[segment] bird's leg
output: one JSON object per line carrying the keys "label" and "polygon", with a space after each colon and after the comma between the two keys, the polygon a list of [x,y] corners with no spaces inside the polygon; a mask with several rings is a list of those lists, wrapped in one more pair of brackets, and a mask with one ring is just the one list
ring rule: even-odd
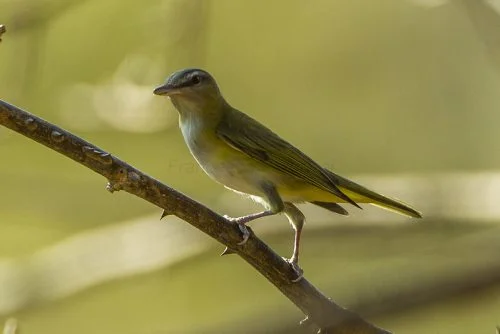
{"label": "bird's leg", "polygon": [[279,212],[274,212],[271,210],[268,210],[256,213],[255,213],[240,217],[235,217],[237,218],[226,216],[228,215],[224,215],[224,218],[232,222],[233,222],[237,223],[239,228],[243,235],[243,240],[237,244],[239,245],[243,245],[247,242],[249,237],[250,237],[250,231],[249,233],[247,226],[246,228],[246,223],[256,219],[276,214]]}
{"label": "bird's leg", "polygon": [[295,232],[294,241],[294,248],[292,256],[288,261],[296,273],[298,277],[291,282],[298,282],[303,276],[303,271],[298,264],[299,256],[300,239],[303,226],[305,221],[305,217],[301,211],[294,205],[292,203],[286,202],[285,205],[284,212],[293,228]]}
{"label": "bird's leg", "polygon": [[240,217],[231,217],[224,215],[225,218],[230,221],[233,222],[237,223],[241,225],[244,225],[249,222],[256,219],[276,214],[279,212],[274,212],[271,210],[266,210],[264,211],[255,213]]}
{"label": "bird's leg", "polygon": [[237,245],[242,245],[246,243],[250,235],[250,233],[246,227],[246,223],[254,220],[260,218],[277,214],[283,211],[285,206],[279,194],[273,184],[269,183],[264,183],[261,189],[265,195],[266,201],[269,207],[269,209],[261,212],[255,213],[240,217],[234,218],[223,216],[228,220],[237,223],[243,235],[243,240]]}

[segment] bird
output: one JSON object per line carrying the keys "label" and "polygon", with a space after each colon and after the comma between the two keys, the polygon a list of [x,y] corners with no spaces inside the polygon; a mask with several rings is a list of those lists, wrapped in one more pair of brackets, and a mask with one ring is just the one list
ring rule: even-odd
{"label": "bird", "polygon": [[198,68],[187,68],[172,73],[163,84],[154,89],[153,94],[168,97],[179,114],[179,126],[189,151],[206,174],[232,191],[245,195],[264,206],[265,210],[236,218],[224,216],[229,220],[238,224],[243,235],[240,245],[246,243],[250,234],[245,224],[256,219],[282,213],[287,217],[295,233],[293,252],[288,262],[298,275],[296,281],[302,277],[303,271],[299,265],[299,256],[300,242],[305,217],[296,204],[308,202],[340,215],[348,215],[348,211],[338,203],[346,203],[361,209],[358,203],[368,203],[410,217],[421,218],[422,214],[405,203],[370,190],[321,166],[311,158],[261,123],[231,106],[223,96],[215,78],[206,71]]}

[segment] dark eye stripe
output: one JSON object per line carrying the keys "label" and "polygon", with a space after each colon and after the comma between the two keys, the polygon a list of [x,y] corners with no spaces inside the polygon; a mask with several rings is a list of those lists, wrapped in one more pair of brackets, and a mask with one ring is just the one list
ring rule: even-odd
{"label": "dark eye stripe", "polygon": [[177,75],[172,75],[168,80],[167,84],[169,84],[174,87],[179,88],[183,88],[193,86],[198,84],[206,78],[206,77],[203,73],[197,72],[192,72],[188,73],[180,73]]}

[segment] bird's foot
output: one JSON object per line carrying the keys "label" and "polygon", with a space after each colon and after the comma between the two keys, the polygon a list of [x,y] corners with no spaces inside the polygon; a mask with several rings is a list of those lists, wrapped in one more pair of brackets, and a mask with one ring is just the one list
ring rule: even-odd
{"label": "bird's foot", "polygon": [[223,217],[227,220],[234,223],[238,224],[238,226],[243,235],[243,240],[240,242],[236,244],[240,246],[244,245],[248,240],[250,236],[250,233],[248,229],[245,224],[246,220],[245,217],[238,217],[236,218],[225,215]]}
{"label": "bird's foot", "polygon": [[233,223],[237,223],[238,224],[243,225],[248,222],[247,216],[239,217],[231,217],[227,215],[223,215],[224,218],[229,221]]}
{"label": "bird's foot", "polygon": [[245,244],[248,240],[250,236],[250,233],[246,225],[242,224],[238,224],[238,226],[243,235],[243,240],[237,244],[240,245],[240,246]]}
{"label": "bird's foot", "polygon": [[237,223],[238,218],[232,217],[227,215],[223,215],[224,219],[228,220],[228,221]]}
{"label": "bird's foot", "polygon": [[300,281],[303,277],[304,272],[302,268],[298,265],[298,261],[291,259],[283,258],[284,260],[288,262],[291,267],[297,275],[297,277],[296,278],[291,280],[292,283],[295,283]]}

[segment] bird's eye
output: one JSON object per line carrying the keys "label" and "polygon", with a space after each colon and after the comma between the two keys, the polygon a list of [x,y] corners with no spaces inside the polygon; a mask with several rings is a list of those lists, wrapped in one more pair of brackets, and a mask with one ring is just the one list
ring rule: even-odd
{"label": "bird's eye", "polygon": [[191,82],[192,84],[196,85],[200,83],[201,81],[201,77],[198,75],[194,75],[193,77],[192,75]]}

